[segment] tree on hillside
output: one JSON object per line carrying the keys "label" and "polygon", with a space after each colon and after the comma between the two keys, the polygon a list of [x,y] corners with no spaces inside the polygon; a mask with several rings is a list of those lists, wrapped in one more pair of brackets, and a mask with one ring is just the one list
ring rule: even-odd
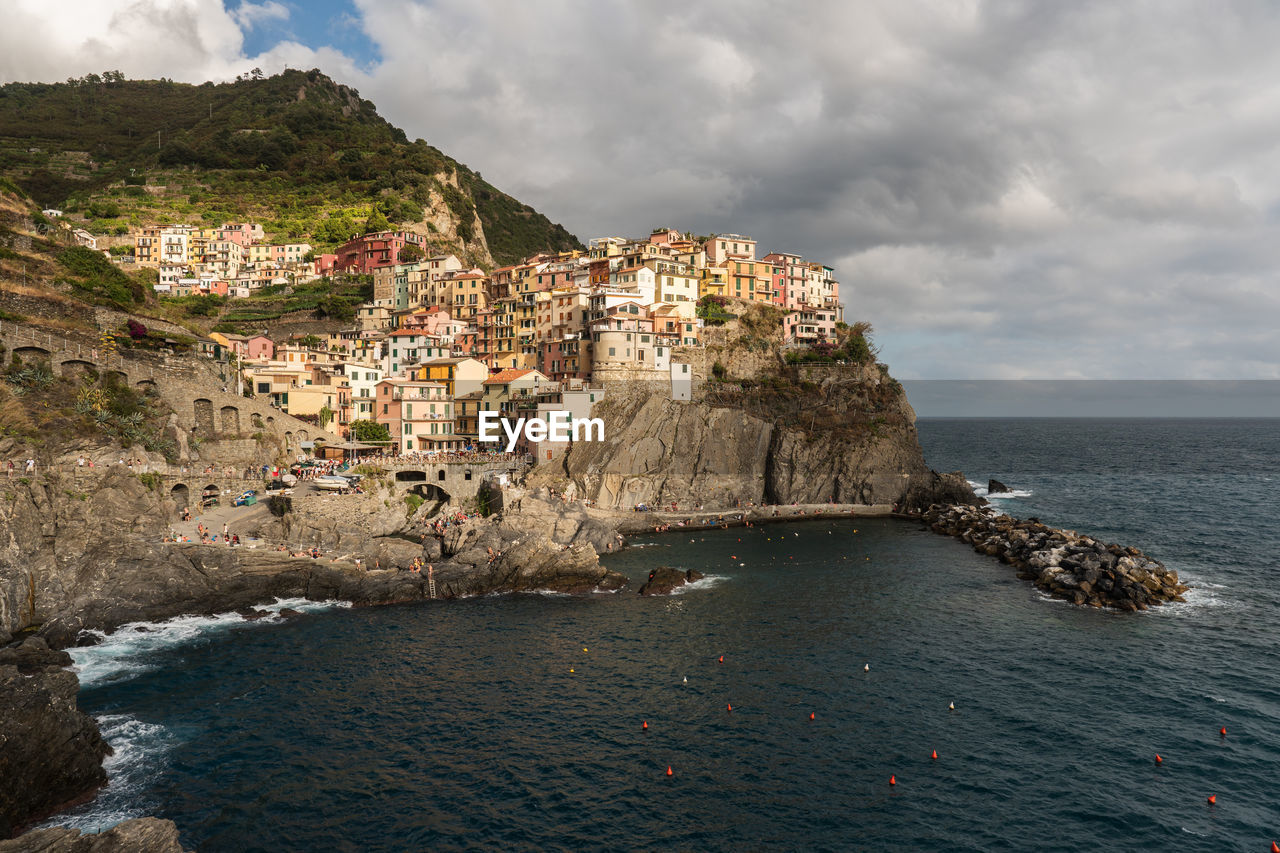
{"label": "tree on hillside", "polygon": [[354,420],[350,426],[350,438],[354,441],[370,443],[390,443],[390,433],[387,425],[370,420]]}
{"label": "tree on hillside", "polygon": [[418,246],[412,244],[408,244],[399,250],[397,258],[400,263],[412,263],[421,260],[425,255],[424,251]]}
{"label": "tree on hillside", "polygon": [[387,231],[391,230],[391,224],[383,213],[375,207],[371,212],[364,225],[362,234],[367,234]]}

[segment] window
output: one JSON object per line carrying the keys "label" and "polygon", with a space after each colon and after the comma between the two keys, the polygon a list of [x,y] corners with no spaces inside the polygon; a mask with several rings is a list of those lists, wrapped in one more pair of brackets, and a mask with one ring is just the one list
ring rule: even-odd
{"label": "window", "polygon": [[616,354],[616,348],[610,346],[609,351],[609,355],[611,356],[615,356]]}
{"label": "window", "polygon": [[382,412],[385,416],[388,412],[388,405],[384,403]]}

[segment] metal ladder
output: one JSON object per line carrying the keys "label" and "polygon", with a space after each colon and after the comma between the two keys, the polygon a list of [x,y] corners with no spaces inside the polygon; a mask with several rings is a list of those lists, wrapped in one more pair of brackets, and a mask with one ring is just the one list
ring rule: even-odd
{"label": "metal ladder", "polygon": [[429,574],[428,579],[429,597],[434,600],[437,596],[436,585],[433,574]]}

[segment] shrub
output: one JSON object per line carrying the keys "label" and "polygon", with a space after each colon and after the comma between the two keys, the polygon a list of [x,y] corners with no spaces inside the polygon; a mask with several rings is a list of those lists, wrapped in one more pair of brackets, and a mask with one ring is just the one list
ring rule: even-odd
{"label": "shrub", "polygon": [[272,515],[276,517],[282,517],[286,514],[292,512],[292,502],[290,496],[274,495],[267,500],[267,506]]}

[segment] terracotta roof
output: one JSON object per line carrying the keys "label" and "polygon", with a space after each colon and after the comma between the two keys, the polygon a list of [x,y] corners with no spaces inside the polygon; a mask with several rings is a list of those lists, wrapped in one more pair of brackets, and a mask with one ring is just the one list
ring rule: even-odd
{"label": "terracotta roof", "polygon": [[506,384],[512,381],[535,371],[531,369],[505,369],[491,376],[482,383],[486,385],[497,384]]}

